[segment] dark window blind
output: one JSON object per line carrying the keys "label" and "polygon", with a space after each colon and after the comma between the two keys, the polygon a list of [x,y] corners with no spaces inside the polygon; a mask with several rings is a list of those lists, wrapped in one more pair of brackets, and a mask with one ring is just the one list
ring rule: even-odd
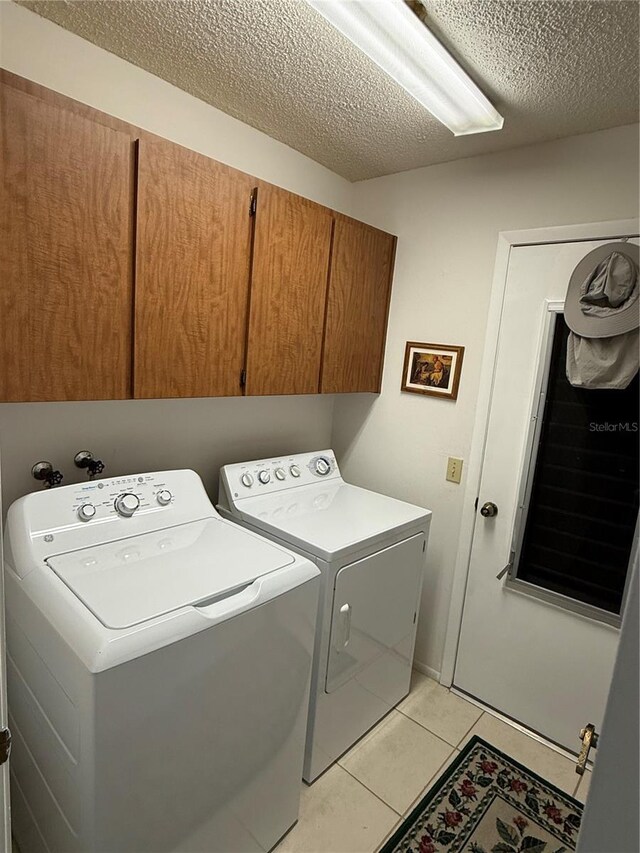
{"label": "dark window blind", "polygon": [[555,324],[547,397],[521,554],[517,571],[518,578],[541,587],[614,613],[620,610],[638,511],[639,434],[638,429],[639,387],[637,375],[626,390],[587,390],[572,387],[566,377],[565,366],[568,329],[562,315],[558,315]]}

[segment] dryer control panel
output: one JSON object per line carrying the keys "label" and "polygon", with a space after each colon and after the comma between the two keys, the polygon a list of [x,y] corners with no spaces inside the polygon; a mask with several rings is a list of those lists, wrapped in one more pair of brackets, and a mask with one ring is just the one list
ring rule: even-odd
{"label": "dryer control panel", "polygon": [[233,501],[255,496],[284,491],[305,485],[316,484],[324,480],[340,479],[340,474],[333,450],[321,451],[252,461],[224,466],[220,473],[220,500],[225,495]]}

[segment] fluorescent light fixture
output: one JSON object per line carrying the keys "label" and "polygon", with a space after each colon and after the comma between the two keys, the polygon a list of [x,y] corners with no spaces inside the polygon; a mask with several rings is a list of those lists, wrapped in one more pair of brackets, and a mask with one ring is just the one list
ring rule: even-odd
{"label": "fluorescent light fixture", "polygon": [[480,90],[430,31],[402,0],[306,0],[309,4],[379,66],[384,71],[457,136],[502,129],[504,120]]}

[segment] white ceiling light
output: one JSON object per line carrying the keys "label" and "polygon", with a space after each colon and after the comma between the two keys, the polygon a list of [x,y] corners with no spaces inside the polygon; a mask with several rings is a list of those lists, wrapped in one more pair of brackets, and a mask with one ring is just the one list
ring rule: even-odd
{"label": "white ceiling light", "polygon": [[504,120],[480,90],[430,31],[407,6],[403,0],[306,0],[311,6],[377,64],[383,70],[456,135],[465,135],[502,129]]}

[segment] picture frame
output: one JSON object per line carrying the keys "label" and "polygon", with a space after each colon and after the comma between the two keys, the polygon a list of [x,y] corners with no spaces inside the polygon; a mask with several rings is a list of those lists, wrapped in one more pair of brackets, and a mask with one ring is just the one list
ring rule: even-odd
{"label": "picture frame", "polygon": [[457,399],[464,353],[464,347],[460,346],[410,341],[406,343],[401,391],[432,396],[453,400]]}

